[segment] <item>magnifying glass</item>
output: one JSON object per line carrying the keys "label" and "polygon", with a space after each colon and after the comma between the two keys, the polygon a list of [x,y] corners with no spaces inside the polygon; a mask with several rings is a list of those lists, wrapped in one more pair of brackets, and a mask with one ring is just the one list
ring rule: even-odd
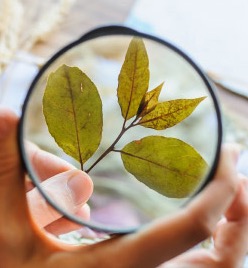
{"label": "magnifying glass", "polygon": [[[21,116],[19,138],[22,158],[31,181],[48,203],[64,217],[85,228],[108,235],[133,232],[155,219],[176,211],[195,197],[213,177],[219,157],[222,134],[220,109],[212,86],[196,63],[176,46],[159,38],[123,26],[108,26],[95,29],[59,51],[42,67],[32,83],[26,97]],[[45,167],[44,163],[35,162],[30,155],[30,143],[36,145],[48,155],[53,156],[59,161],[65,161],[77,169],[81,169],[89,174],[94,184],[94,191],[87,203],[91,210],[89,220],[79,216],[78,210],[72,210],[68,207],[65,196],[53,194],[59,191],[59,183],[47,187],[46,181],[54,179],[43,174],[41,169]],[[56,174],[57,182],[61,174]]]}

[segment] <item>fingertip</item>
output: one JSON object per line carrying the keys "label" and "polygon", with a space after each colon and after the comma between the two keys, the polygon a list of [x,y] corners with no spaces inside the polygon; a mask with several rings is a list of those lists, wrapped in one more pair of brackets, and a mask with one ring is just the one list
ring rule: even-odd
{"label": "fingertip", "polygon": [[12,119],[16,119],[17,117],[16,113],[10,109],[6,108],[0,106],[0,116],[1,116]]}
{"label": "fingertip", "polygon": [[217,171],[215,177],[219,183],[223,184],[224,181],[227,189],[229,189],[230,195],[234,196],[236,192],[238,187],[237,172],[236,167],[238,160],[241,148],[238,144],[234,144],[228,143],[230,144],[224,144],[222,147],[221,153],[220,160]]}
{"label": "fingertip", "polygon": [[235,143],[227,143],[222,146],[222,150],[224,155],[229,154],[235,164],[237,163],[241,150],[241,146],[239,144]]}
{"label": "fingertip", "polygon": [[[248,177],[241,173],[239,173],[238,176],[240,180],[241,180],[243,184],[246,185],[247,182],[248,184]],[[243,186],[245,187],[247,186]]]}
{"label": "fingertip", "polygon": [[90,220],[90,207],[86,202],[79,210],[76,214],[76,216],[86,221]]}
{"label": "fingertip", "polygon": [[[79,230],[81,235],[81,230],[87,228],[72,221],[64,217],[61,218],[51,223],[44,227],[47,232],[54,234],[52,235],[59,235],[68,233],[72,231]],[[84,221],[88,221],[90,218],[90,209],[87,203],[80,208],[80,209],[75,215],[75,216]]]}
{"label": "fingertip", "polygon": [[93,191],[93,184],[91,179],[85,172],[78,170],[75,169],[70,171],[70,176],[68,179],[67,184],[73,201],[76,206],[81,205],[87,202]]}
{"label": "fingertip", "polygon": [[245,206],[244,206],[247,213],[247,218],[248,216],[248,179],[245,175],[241,174],[238,175],[238,176],[241,181],[241,185],[243,194],[244,196],[244,200]]}
{"label": "fingertip", "polygon": [[83,213],[85,218],[88,218],[90,213],[88,208],[85,204],[91,196],[93,189],[93,185],[92,181],[88,175],[84,172],[79,170],[74,169],[72,170],[66,171],[56,175],[46,180],[41,182],[40,186],[43,192],[49,199],[53,201],[54,209],[48,204],[46,203],[36,187],[27,193],[28,203],[31,211],[33,215],[36,219],[39,226],[43,227],[57,220],[63,216],[55,210],[59,209],[66,213],[72,214]]}
{"label": "fingertip", "polygon": [[248,180],[244,175],[240,174],[238,174],[238,190],[236,195],[235,198],[225,214],[227,219],[230,221],[243,221],[247,222],[248,220]]}

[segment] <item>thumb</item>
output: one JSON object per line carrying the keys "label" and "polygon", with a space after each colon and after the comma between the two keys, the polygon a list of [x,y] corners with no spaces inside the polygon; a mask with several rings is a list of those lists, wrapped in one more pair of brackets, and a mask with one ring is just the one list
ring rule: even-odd
{"label": "thumb", "polygon": [[[79,170],[75,169],[61,173],[46,180],[41,183],[41,186],[43,190],[50,198],[56,204],[62,209],[69,213],[74,214],[78,212],[91,196],[93,189],[93,185],[92,181],[89,176],[85,173]],[[39,227],[44,227],[52,223],[57,220],[63,216],[48,204],[44,199],[39,192],[36,187],[27,193],[27,198],[30,210],[33,217]]]}
{"label": "thumb", "polygon": [[[26,208],[25,194],[24,181],[24,173],[22,169],[19,154],[17,143],[17,132],[18,118],[11,112],[5,109],[0,109],[0,216],[0,224],[2,224],[12,222],[19,222],[20,225],[20,219],[25,219],[27,215],[24,212]],[[18,217],[18,221],[16,221],[17,216]],[[3,218],[2,215],[6,215]]]}
{"label": "thumb", "polygon": [[4,249],[11,250],[13,256],[23,255],[26,247],[30,248],[33,243],[33,229],[31,228],[26,199],[24,181],[24,172],[21,164],[17,142],[17,133],[18,117],[13,113],[4,109],[0,109],[0,240],[4,245]]}

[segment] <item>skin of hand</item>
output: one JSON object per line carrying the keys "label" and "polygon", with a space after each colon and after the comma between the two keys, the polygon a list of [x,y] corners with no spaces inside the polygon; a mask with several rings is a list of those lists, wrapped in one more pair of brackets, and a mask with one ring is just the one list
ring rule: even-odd
{"label": "skin of hand", "polygon": [[[143,228],[137,233],[116,237],[93,245],[72,247],[61,243],[44,234],[34,221],[29,212],[26,196],[25,181],[25,174],[20,160],[17,142],[17,131],[18,119],[12,112],[1,109],[0,114],[0,254],[0,266],[6,268],[61,267],[65,268],[74,267],[115,267],[141,268],[157,267],[163,263],[164,267],[174,267],[178,268],[193,267],[220,268],[218,267],[233,268],[240,267],[248,247],[248,203],[246,179],[238,177],[235,167],[238,156],[237,150],[231,146],[223,146],[219,166],[214,179],[187,207],[168,217],[159,219]],[[215,243],[213,250],[198,250],[186,251],[212,235]],[[222,215],[225,215],[225,221],[220,224],[217,224]],[[86,174],[80,172],[80,176],[86,178]]]}
{"label": "skin of hand", "polygon": [[[33,166],[36,167],[36,172],[41,181],[41,184],[44,190],[48,192],[50,197],[55,201],[58,200],[59,204],[68,212],[84,219],[85,220],[89,219],[90,215],[90,211],[89,207],[86,203],[93,191],[93,185],[92,181],[88,175],[78,170],[67,162],[51,154],[39,149],[38,147],[31,143],[27,143],[26,146],[30,160]],[[38,226],[55,235],[66,233],[83,227],[66,219],[48,204],[44,200],[39,191],[35,188],[30,179],[26,177],[25,182],[26,182],[27,198],[28,203],[31,214]]]}

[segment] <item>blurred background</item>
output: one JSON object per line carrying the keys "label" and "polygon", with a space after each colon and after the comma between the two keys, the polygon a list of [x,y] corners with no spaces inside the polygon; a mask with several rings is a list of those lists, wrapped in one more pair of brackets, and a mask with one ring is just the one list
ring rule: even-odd
{"label": "blurred background", "polygon": [[151,33],[167,40],[178,46],[192,57],[202,68],[215,84],[223,113],[224,139],[228,142],[238,142],[244,149],[240,159],[238,169],[248,176],[248,55],[247,51],[248,45],[248,0],[210,0],[206,1],[192,0],[124,0],[120,1],[110,0],[45,0],[41,1],[35,0],[0,0],[0,106],[8,106],[20,114],[25,95],[33,78],[43,64],[59,49],[78,38],[83,34],[95,27],[108,24],[123,24],[145,32]]}
{"label": "blurred background", "polygon": [[[191,56],[206,72],[218,87],[218,92],[224,116],[225,140],[239,142],[244,148],[248,146],[248,125],[247,121],[248,113],[248,54],[246,50],[248,46],[248,33],[246,29],[248,22],[248,0],[221,0],[217,1],[177,0],[125,0],[121,1],[107,0],[46,0],[42,1],[20,0],[0,0],[0,104],[13,108],[18,114],[30,83],[42,64],[59,49],[88,31],[100,25],[113,24],[124,24],[139,30],[154,34],[175,44]],[[242,171],[247,173],[247,168],[242,166]],[[247,167],[248,158],[244,162]]]}
{"label": "blurred background", "polygon": [[[145,30],[155,33],[176,43],[193,56],[207,71],[214,72],[219,76],[235,79],[248,87],[248,78],[247,74],[248,66],[248,56],[246,51],[248,46],[248,34],[245,28],[248,22],[247,14],[248,10],[248,2],[245,0],[222,0],[216,1],[212,0],[206,1],[189,0],[185,1],[179,0],[154,0],[152,6],[150,0],[138,0],[131,13],[130,19],[139,25]],[[244,93],[248,96],[247,88]]]}

